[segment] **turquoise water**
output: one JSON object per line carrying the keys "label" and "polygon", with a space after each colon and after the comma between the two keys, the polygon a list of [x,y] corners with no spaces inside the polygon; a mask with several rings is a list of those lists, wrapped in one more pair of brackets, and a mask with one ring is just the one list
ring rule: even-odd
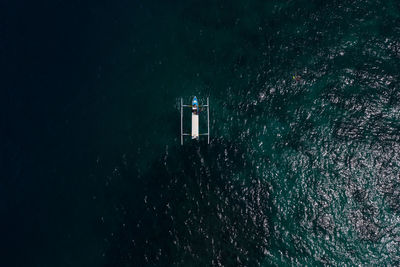
{"label": "turquoise water", "polygon": [[[53,79],[43,85],[49,91],[25,102],[42,107],[31,116],[40,118],[30,127],[38,129],[29,140],[36,145],[17,145],[17,137],[10,137],[8,147],[16,179],[8,182],[5,188],[14,188],[16,202],[12,206],[21,226],[6,237],[16,251],[24,251],[19,263],[33,262],[38,266],[235,266],[400,265],[400,81],[400,5],[398,1],[192,1],[152,1],[127,3],[71,5],[69,14],[76,14],[64,27],[68,38],[60,37],[53,42],[67,47],[54,52],[62,59],[61,69],[30,77],[36,84]],[[210,97],[211,144],[185,139],[185,146],[180,146],[180,96],[188,103],[195,94],[201,102]],[[29,108],[17,101],[10,91],[10,102],[24,110]],[[15,238],[30,240],[21,246]],[[54,104],[47,106],[46,97]],[[29,211],[26,219],[23,210]],[[52,91],[54,84],[59,91]]]}
{"label": "turquoise water", "polygon": [[[190,95],[211,96],[211,145],[187,141],[184,147],[179,148],[179,110],[168,107],[165,115],[155,114],[162,128],[148,138],[151,147],[158,143],[161,155],[155,154],[150,165],[144,159],[143,168],[145,217],[139,213],[131,219],[140,223],[130,236],[134,240],[137,234],[145,229],[132,253],[132,259],[155,265],[169,264],[187,266],[218,265],[222,266],[315,265],[319,264],[336,265],[398,265],[400,260],[399,187],[399,66],[399,3],[392,1],[333,1],[329,3],[314,1],[273,1],[193,2],[181,4],[174,12],[175,20],[169,12],[160,15],[167,21],[156,39],[159,55],[152,74],[158,89],[163,88],[167,98],[185,96],[188,103]],[[293,79],[294,74],[302,77],[298,82]]]}

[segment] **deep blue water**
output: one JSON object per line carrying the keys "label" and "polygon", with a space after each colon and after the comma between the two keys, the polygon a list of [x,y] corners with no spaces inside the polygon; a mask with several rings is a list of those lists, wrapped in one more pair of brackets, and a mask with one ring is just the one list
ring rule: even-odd
{"label": "deep blue water", "polygon": [[[1,107],[1,165],[0,192],[1,266],[177,266],[400,265],[400,1],[339,1],[121,1],[104,3],[99,1],[68,1],[50,2],[6,1],[0,4],[0,56],[2,64]],[[203,101],[210,96],[211,144],[185,139],[185,146],[180,146],[179,98],[189,102],[193,94]]]}

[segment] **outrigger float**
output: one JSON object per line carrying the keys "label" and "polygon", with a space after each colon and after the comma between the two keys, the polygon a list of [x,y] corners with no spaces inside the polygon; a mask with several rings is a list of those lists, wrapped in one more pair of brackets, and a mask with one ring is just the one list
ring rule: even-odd
{"label": "outrigger float", "polygon": [[[181,145],[183,145],[183,137],[185,136],[189,136],[193,139],[199,140],[199,137],[203,135],[207,135],[208,139],[208,145],[210,142],[210,137],[209,132],[210,134],[209,121],[209,99],[207,96],[207,104],[205,105],[199,105],[197,98],[195,96],[192,101],[192,105],[185,105],[183,104],[183,100],[181,97]],[[192,109],[192,130],[190,134],[188,133],[184,133],[183,130],[183,109],[184,107],[188,107]],[[199,116],[200,108],[204,108],[202,107],[207,107],[207,124],[208,132],[206,133],[199,133]]]}

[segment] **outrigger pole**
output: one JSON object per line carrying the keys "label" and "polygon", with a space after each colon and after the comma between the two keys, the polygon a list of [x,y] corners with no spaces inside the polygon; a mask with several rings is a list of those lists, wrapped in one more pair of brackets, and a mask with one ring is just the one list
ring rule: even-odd
{"label": "outrigger pole", "polygon": [[183,100],[181,97],[181,145],[183,145]]}
{"label": "outrigger pole", "polygon": [[207,97],[207,120],[208,130],[207,134],[208,138],[208,145],[210,142],[210,135],[209,120],[209,97]]}

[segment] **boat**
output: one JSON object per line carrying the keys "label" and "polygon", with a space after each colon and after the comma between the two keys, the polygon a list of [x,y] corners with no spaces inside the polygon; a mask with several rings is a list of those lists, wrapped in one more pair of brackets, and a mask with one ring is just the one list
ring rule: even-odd
{"label": "boat", "polygon": [[[196,96],[194,96],[191,105],[187,105],[183,104],[183,98],[181,98],[181,145],[183,145],[184,136],[191,136],[191,139],[199,140],[200,136],[205,135],[209,136],[208,137],[208,145],[210,142],[210,137],[209,132],[210,134],[209,123],[209,99],[207,96],[207,104],[205,105],[200,105],[198,101]],[[191,108],[192,112],[192,118],[191,133],[184,133],[183,130],[183,107],[187,107]],[[208,108],[207,109],[207,126],[208,132],[206,133],[199,133],[199,117],[200,109],[204,107]]]}
{"label": "boat", "polygon": [[193,98],[192,105],[192,125],[191,138],[199,140],[199,113],[198,102],[196,96]]}

